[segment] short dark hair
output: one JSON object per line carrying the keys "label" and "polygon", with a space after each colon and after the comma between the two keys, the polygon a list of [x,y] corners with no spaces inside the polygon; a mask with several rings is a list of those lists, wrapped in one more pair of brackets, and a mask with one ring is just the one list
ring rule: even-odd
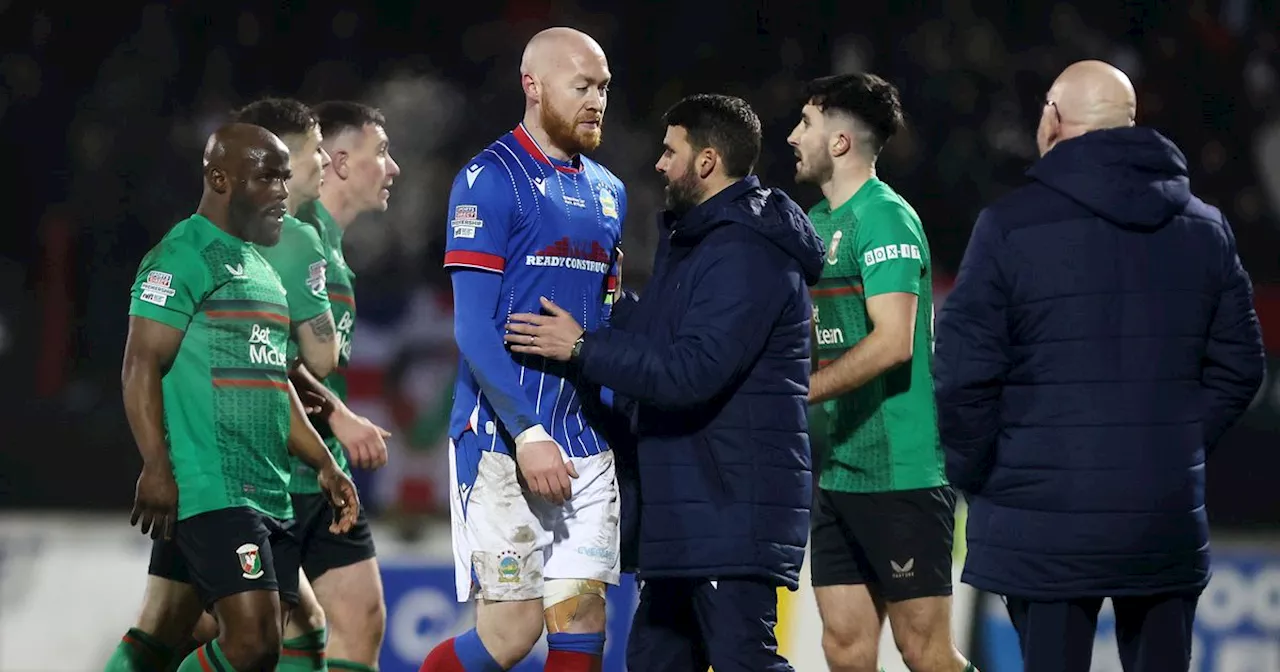
{"label": "short dark hair", "polygon": [[321,126],[321,133],[326,139],[333,138],[348,130],[361,130],[367,125],[372,124],[386,128],[386,121],[384,115],[377,109],[371,106],[351,101],[328,101],[317,104],[312,108]]}
{"label": "short dark hair", "polygon": [[749,175],[752,171],[761,151],[761,124],[759,118],[747,102],[739,98],[720,94],[696,94],[682,99],[664,113],[663,122],[668,126],[678,126],[685,129],[690,143],[697,152],[709,147],[715,149],[722,157],[725,172],[729,177],[740,178]]}
{"label": "short dark hair", "polygon": [[309,107],[297,100],[285,98],[265,98],[253,102],[232,113],[232,121],[254,125],[264,128],[282,139],[288,136],[305,134],[319,122]]}
{"label": "short dark hair", "polygon": [[874,138],[870,149],[873,156],[877,155],[887,142],[905,127],[905,122],[898,90],[895,86],[877,75],[869,73],[854,73],[824,77],[813,80],[806,85],[806,102],[814,105],[824,112],[835,110],[852,116],[869,130]]}

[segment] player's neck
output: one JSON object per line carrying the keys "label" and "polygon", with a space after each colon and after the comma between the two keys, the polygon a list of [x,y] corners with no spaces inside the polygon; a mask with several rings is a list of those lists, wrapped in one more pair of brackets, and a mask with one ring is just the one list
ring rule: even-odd
{"label": "player's neck", "polygon": [[330,215],[341,230],[345,230],[356,218],[359,214],[354,204],[336,191],[322,191],[319,202]]}
{"label": "player's neck", "polygon": [[196,213],[209,221],[224,232],[236,237],[241,237],[230,229],[230,219],[229,214],[225,205],[217,202],[206,197],[202,197]]}
{"label": "player's neck", "polygon": [[834,170],[831,179],[821,185],[821,190],[828,203],[831,210],[836,210],[850,200],[862,187],[868,181],[875,176],[874,167],[861,166]]}
{"label": "player's neck", "polygon": [[572,160],[573,155],[556,146],[542,125],[538,109],[534,107],[528,107],[524,116],[523,125],[530,136],[548,157],[559,161],[568,162]]}

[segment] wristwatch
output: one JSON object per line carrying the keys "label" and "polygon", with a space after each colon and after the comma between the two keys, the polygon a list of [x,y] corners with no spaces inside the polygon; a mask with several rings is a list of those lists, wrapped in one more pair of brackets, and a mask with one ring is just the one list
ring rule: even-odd
{"label": "wristwatch", "polygon": [[580,357],[585,339],[585,333],[574,342],[571,350],[570,361],[575,361]]}

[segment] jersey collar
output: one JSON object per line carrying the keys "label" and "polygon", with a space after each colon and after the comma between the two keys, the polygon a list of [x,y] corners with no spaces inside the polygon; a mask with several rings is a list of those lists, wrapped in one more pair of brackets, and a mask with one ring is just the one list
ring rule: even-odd
{"label": "jersey collar", "polygon": [[512,132],[517,142],[536,160],[547,165],[554,167],[557,171],[569,174],[575,174],[580,172],[581,156],[576,156],[569,162],[559,161],[548,156],[542,149],[527,130],[522,121]]}

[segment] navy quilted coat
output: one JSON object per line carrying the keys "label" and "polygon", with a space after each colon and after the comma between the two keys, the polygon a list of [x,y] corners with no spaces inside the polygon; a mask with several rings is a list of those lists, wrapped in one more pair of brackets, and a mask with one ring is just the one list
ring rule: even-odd
{"label": "navy quilted coat", "polygon": [[1032,182],[985,209],[978,219],[955,286],[937,318],[935,372],[940,426],[950,480],[968,495],[966,583],[991,592],[1045,600],[1150,594],[1202,588],[1209,578],[1209,540],[1204,493],[1206,457],[1222,434],[1241,416],[1262,382],[1264,353],[1249,280],[1238,258],[1233,233],[1221,213],[1191,194],[1184,155],[1167,139],[1145,127],[1096,131],[1059,144],[1028,171]]}
{"label": "navy quilted coat", "polygon": [[[617,306],[612,326],[587,335],[581,354],[581,374],[589,381],[609,388],[628,405],[634,439],[634,464],[618,473],[637,477],[639,491],[624,481],[622,493],[639,495],[623,512],[639,510],[638,529],[626,519],[622,528],[638,535],[638,577],[755,577],[795,589],[808,535],[812,495],[811,458],[807,427],[811,307],[806,286],[820,278],[824,249],[805,213],[781,190],[762,188],[753,176],[730,186],[676,221],[666,214],[652,279],[638,302]],[[626,449],[620,446],[619,462],[627,466]]]}

